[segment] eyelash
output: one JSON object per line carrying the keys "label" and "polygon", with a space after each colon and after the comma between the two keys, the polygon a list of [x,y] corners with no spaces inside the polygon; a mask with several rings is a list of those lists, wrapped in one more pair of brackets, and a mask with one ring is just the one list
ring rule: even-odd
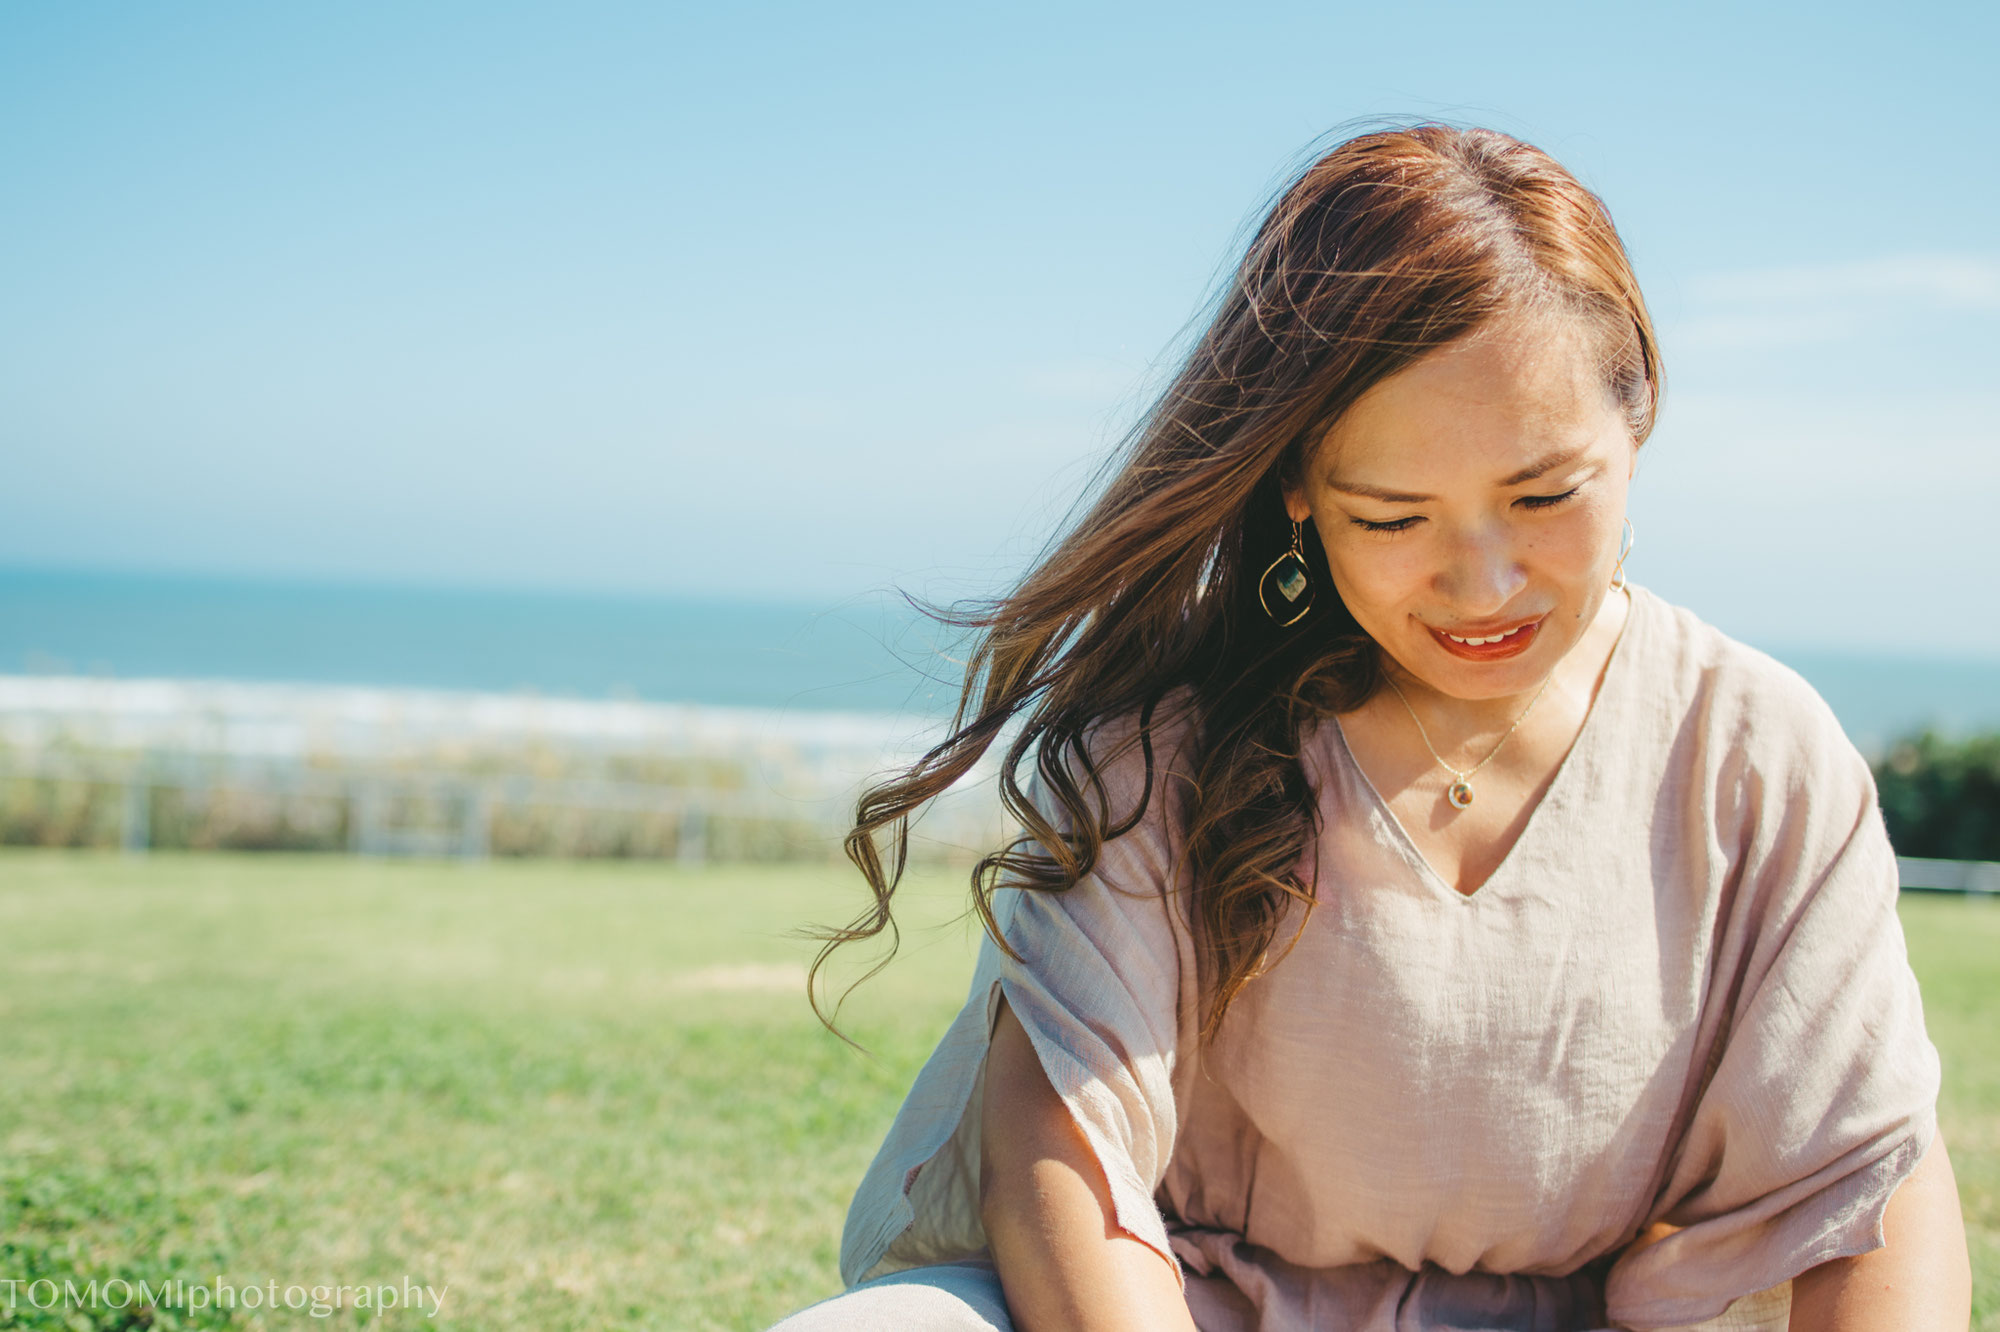
{"label": "eyelash", "polygon": [[[1387,522],[1374,522],[1358,518],[1351,519],[1355,526],[1370,532],[1391,533],[1403,531],[1419,521],[1418,517],[1413,516]],[[1560,494],[1548,496],[1524,496],[1519,502],[1532,509],[1544,510],[1556,507],[1576,496],[1582,489],[1578,486]]]}
{"label": "eyelash", "polygon": [[1533,509],[1546,509],[1555,507],[1572,498],[1579,493],[1581,485],[1560,494],[1549,496],[1524,496],[1520,502]]}

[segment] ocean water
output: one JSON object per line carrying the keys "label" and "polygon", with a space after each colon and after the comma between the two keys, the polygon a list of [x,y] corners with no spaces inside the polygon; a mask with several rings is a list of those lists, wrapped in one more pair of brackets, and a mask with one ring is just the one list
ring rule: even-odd
{"label": "ocean water", "polygon": [[[898,600],[880,596],[814,603],[426,589],[0,568],[0,674],[52,674],[366,684],[817,711],[892,713],[914,718],[947,715],[956,699],[955,652],[931,623]],[[1951,732],[2000,728],[2000,661],[1846,654],[1757,642],[1813,682],[1862,749],[1877,753],[1895,737],[1927,725]]]}
{"label": "ocean water", "polygon": [[0,569],[0,674],[69,674],[401,686],[823,711],[948,714],[953,697],[927,674],[954,668],[935,657],[936,630],[903,603],[880,597],[810,603],[750,602],[713,598],[652,598],[326,584]]}

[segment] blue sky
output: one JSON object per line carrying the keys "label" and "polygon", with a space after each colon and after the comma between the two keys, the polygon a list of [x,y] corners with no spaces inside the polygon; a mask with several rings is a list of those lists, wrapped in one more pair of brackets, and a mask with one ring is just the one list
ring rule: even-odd
{"label": "blue sky", "polygon": [[1752,642],[2000,657],[2000,601],[1988,588],[2000,478],[2000,154],[1994,153],[1996,7],[1335,5],[683,6],[624,4],[64,5],[0,8],[0,563],[497,586],[831,598],[897,583],[938,596],[992,589],[1033,553],[1132,419],[1270,194],[1311,145],[1362,116],[1436,115],[1508,129],[1550,150],[1609,200],[1664,333],[1669,395],[1634,491],[1635,577]]}

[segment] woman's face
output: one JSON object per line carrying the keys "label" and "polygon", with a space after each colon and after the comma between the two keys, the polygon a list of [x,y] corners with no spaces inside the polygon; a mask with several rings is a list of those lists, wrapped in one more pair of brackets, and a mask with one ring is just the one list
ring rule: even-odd
{"label": "woman's face", "polygon": [[1329,431],[1308,463],[1304,485],[1285,494],[1290,517],[1314,521],[1339,593],[1364,630],[1412,677],[1447,695],[1468,700],[1501,698],[1536,689],[1593,622],[1613,577],[1637,446],[1594,358],[1588,330],[1568,320],[1526,316],[1502,318],[1372,387]]}

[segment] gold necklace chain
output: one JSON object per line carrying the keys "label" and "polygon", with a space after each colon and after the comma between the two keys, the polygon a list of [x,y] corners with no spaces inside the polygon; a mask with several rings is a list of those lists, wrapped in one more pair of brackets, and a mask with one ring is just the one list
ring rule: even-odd
{"label": "gold necklace chain", "polygon": [[1474,792],[1469,779],[1496,756],[1533,709],[1552,682],[1555,674],[1553,669],[1529,704],[1485,757],[1468,769],[1461,771],[1446,762],[1431,743],[1424,725],[1400,687],[1386,671],[1383,676],[1412,718],[1426,747],[1438,764],[1456,779],[1447,790],[1447,798],[1455,809],[1465,809],[1473,802]]}

